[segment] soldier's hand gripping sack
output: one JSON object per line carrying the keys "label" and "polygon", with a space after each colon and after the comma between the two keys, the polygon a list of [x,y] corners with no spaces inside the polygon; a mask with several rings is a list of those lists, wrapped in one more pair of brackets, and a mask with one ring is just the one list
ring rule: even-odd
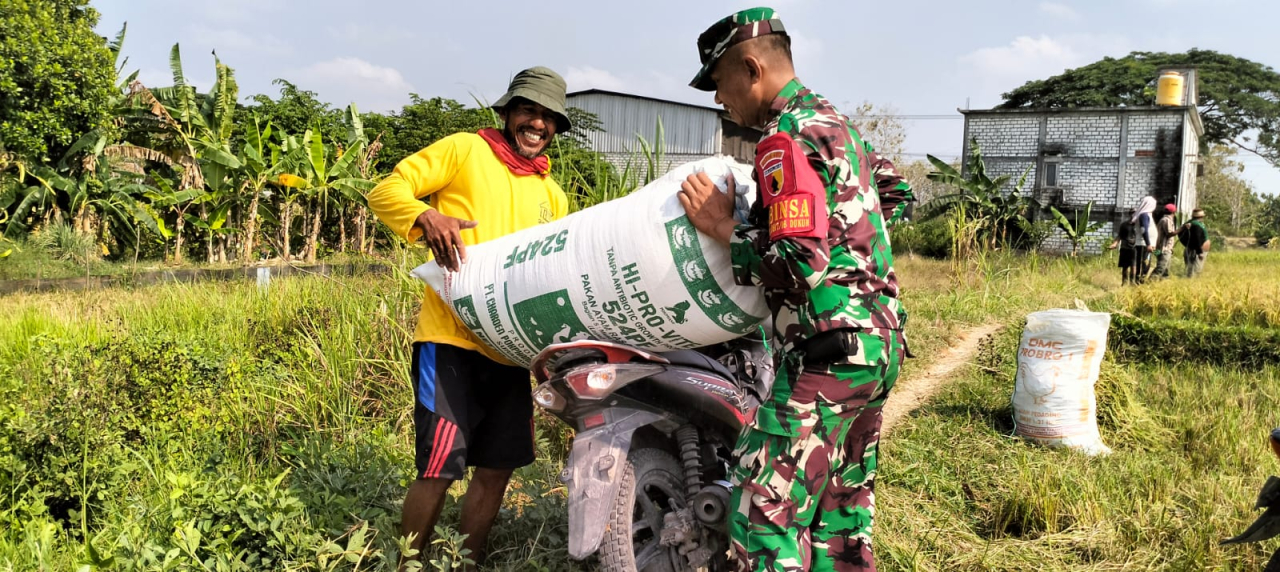
{"label": "soldier's hand gripping sack", "polygon": [[[730,340],[753,330],[768,312],[759,288],[737,286],[733,279],[728,249],[692,228],[677,197],[682,182],[691,174],[704,171],[722,191],[733,192],[740,222],[756,194],[749,167],[721,157],[683,164],[630,195],[586,209],[562,219],[467,248],[467,260],[457,273],[448,273],[431,261],[412,272],[429,284],[479,340],[515,364],[528,366],[537,353],[552,344],[584,339],[612,341],[654,351],[694,348]],[[732,171],[736,189],[726,190],[726,176]]]}

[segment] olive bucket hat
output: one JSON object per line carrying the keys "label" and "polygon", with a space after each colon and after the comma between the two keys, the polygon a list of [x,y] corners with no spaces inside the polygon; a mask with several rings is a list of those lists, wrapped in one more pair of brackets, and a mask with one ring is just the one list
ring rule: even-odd
{"label": "olive bucket hat", "polygon": [[785,28],[776,11],[766,6],[739,11],[717,22],[701,34],[696,42],[702,67],[689,85],[703,91],[714,91],[716,87],[710,76],[718,59],[732,46],[747,40],[775,33],[787,35]]}
{"label": "olive bucket hat", "polygon": [[561,76],[549,68],[538,66],[519,71],[510,82],[507,92],[491,106],[495,109],[504,109],[514,98],[522,98],[543,106],[555,114],[557,119],[556,133],[567,133],[572,127],[566,112],[566,83]]}

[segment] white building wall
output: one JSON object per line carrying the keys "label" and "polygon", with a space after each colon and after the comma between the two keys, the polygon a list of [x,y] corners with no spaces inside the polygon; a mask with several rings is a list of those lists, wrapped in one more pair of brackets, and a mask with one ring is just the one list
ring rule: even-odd
{"label": "white building wall", "polygon": [[1005,194],[1012,192],[1022,177],[1026,172],[1026,181],[1023,187],[1024,194],[1030,193],[1035,187],[1038,174],[1036,161],[1032,159],[1015,159],[994,158],[984,160],[988,176],[994,179],[1000,176],[1008,175],[1009,179],[1001,189]]}
{"label": "white building wall", "polygon": [[1078,159],[1072,157],[1065,159],[1060,163],[1058,177],[1059,185],[1063,190],[1063,201],[1069,205],[1085,205],[1091,201],[1098,205],[1109,205],[1114,204],[1119,186],[1119,165],[1117,160],[1100,160]]}
{"label": "white building wall", "polygon": [[1199,139],[1192,121],[1184,119],[1183,148],[1182,183],[1177,201],[1179,212],[1189,217],[1192,210],[1198,206],[1198,196],[1197,187],[1198,167],[1200,163],[1199,150]]}
{"label": "white building wall", "polygon": [[[1175,109],[1119,110],[1113,111],[1077,112],[974,114],[966,117],[965,157],[969,154],[970,139],[975,139],[982,149],[989,176],[1012,175],[1007,192],[1026,169],[1031,168],[1026,190],[1039,189],[1045,184],[1037,170],[1042,160],[1041,140],[1050,147],[1060,143],[1062,152],[1058,168],[1058,183],[1064,204],[1082,206],[1093,200],[1096,210],[1115,207],[1122,211],[1130,209],[1141,197],[1155,193],[1156,143],[1160,129],[1183,129],[1184,162],[1179,204],[1188,211],[1194,204],[1195,157],[1198,152],[1198,140],[1184,111]],[[1092,234],[1089,251],[1096,252],[1111,241],[1114,229],[1111,221]],[[1058,230],[1044,245],[1046,250],[1068,252],[1070,244]]]}
{"label": "white building wall", "polygon": [[1056,114],[1047,117],[1046,144],[1063,143],[1067,148],[1066,155],[1073,158],[1098,158],[1117,159],[1121,133],[1122,116],[1114,114]]}
{"label": "white building wall", "polygon": [[[1158,134],[1161,129],[1183,129],[1183,113],[1171,111],[1165,112],[1153,112],[1138,114],[1132,114],[1129,118],[1126,152],[1126,183],[1117,205],[1124,208],[1132,208],[1144,197],[1156,193],[1156,171],[1158,158],[1154,156],[1138,156],[1138,151],[1153,152],[1157,149]],[[1184,147],[1189,139],[1184,135]]]}
{"label": "white building wall", "polygon": [[[1007,115],[989,116],[976,116],[968,118],[969,139],[976,137],[984,157],[1034,157],[1039,152],[1039,129],[1040,115],[1012,113]],[[964,144],[964,157],[968,158],[970,141],[966,140]]]}

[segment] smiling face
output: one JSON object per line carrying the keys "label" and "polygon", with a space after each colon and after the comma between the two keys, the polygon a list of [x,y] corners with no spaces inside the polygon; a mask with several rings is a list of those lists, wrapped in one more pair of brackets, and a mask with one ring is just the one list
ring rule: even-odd
{"label": "smiling face", "polygon": [[[740,125],[750,127],[759,127],[764,121],[768,105],[768,100],[774,93],[764,93],[769,90],[764,79],[764,64],[759,56],[747,50],[747,42],[732,47],[719,59],[710,74],[710,79],[715,83],[715,101],[724,107],[729,114],[731,120]],[[748,43],[759,43],[753,40]]]}
{"label": "smiling face", "polygon": [[518,154],[528,159],[533,159],[544,154],[557,131],[556,114],[543,106],[522,98],[515,98],[499,113],[505,123],[504,136]]}

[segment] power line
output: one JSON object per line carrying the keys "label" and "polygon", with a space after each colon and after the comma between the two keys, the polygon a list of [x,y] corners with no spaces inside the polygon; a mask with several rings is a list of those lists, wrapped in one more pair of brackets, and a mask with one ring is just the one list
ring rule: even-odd
{"label": "power line", "polygon": [[923,157],[927,155],[932,155],[936,157],[960,157],[960,152],[925,152],[903,151],[896,153],[897,155],[912,156],[916,156]]}
{"label": "power line", "polygon": [[959,120],[964,119],[964,115],[893,115],[878,114],[874,115],[864,115],[850,117],[853,119],[887,119],[910,120],[914,121],[919,120]]}

